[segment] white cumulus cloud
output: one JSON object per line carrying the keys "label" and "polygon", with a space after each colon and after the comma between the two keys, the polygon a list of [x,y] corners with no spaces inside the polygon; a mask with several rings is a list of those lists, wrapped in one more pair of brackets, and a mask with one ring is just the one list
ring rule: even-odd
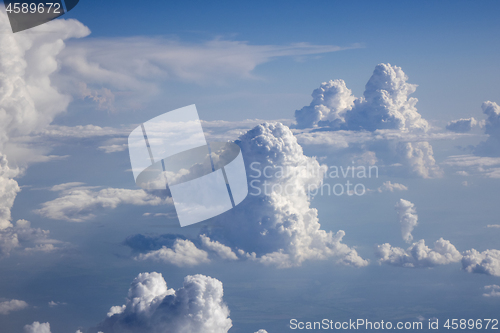
{"label": "white cumulus cloud", "polygon": [[474,249],[470,249],[472,250],[465,251],[462,260],[462,265],[464,270],[470,273],[478,273],[496,276],[500,276],[500,250],[490,249],[480,252]]}
{"label": "white cumulus cloud", "polygon": [[473,127],[477,125],[479,123],[472,117],[470,118],[463,119],[463,118],[449,122],[446,127],[447,130],[458,133],[465,133],[471,131]]}
{"label": "white cumulus cloud", "polygon": [[417,98],[409,97],[416,89],[416,85],[407,83],[408,78],[401,68],[387,64],[378,64],[375,69],[365,88],[364,96],[359,98],[353,96],[342,80],[327,81],[312,93],[313,99],[310,105],[295,112],[297,134],[301,144],[312,145],[335,150],[337,156],[339,151],[351,158],[353,154],[373,153],[378,163],[384,165],[391,173],[428,178],[442,177],[442,172],[434,159],[432,146],[425,139],[441,135],[429,134],[430,125],[418,112],[416,108]]}
{"label": "white cumulus cloud", "polygon": [[140,273],[131,284],[125,305],[112,307],[106,319],[95,328],[92,332],[102,331],[108,333],[184,333],[193,332],[216,333],[227,333],[232,326],[232,322],[229,316],[229,310],[223,300],[223,284],[216,279],[202,275],[186,276],[183,285],[179,290],[169,289],[161,273]]}
{"label": "white cumulus cloud", "polygon": [[413,240],[412,231],[418,223],[418,218],[414,204],[409,201],[402,199],[400,199],[397,203],[395,207],[400,221],[401,226],[401,230],[402,236],[406,243],[411,243]]}
{"label": "white cumulus cloud", "polygon": [[[301,147],[288,127],[280,123],[264,123],[242,135],[237,142],[241,147],[249,175],[250,194],[241,204],[226,214],[218,221],[223,227],[215,233],[207,229],[207,236],[231,248],[241,250],[252,258],[266,264],[271,264],[280,267],[287,267],[299,265],[306,260],[322,260],[333,257],[340,263],[356,266],[365,266],[369,262],[360,257],[354,248],[341,242],[345,234],[342,230],[335,233],[321,229],[316,209],[310,207],[308,189],[319,185],[323,177],[322,168],[315,158],[305,156]],[[303,172],[308,166],[317,172]],[[275,191],[269,191],[274,185]],[[266,168],[266,175],[262,172]]]}
{"label": "white cumulus cloud", "polygon": [[4,315],[8,315],[10,312],[17,311],[24,309],[28,307],[28,305],[25,301],[13,299],[12,300],[0,302],[0,314]]}
{"label": "white cumulus cloud", "polygon": [[491,101],[487,101],[482,104],[482,108],[483,112],[487,117],[484,128],[488,138],[486,141],[482,142],[475,148],[474,153],[481,156],[500,156],[500,106],[496,103]]}
{"label": "white cumulus cloud", "polygon": [[[39,153],[28,148],[23,147],[22,143],[16,143],[16,138],[28,135],[33,132],[42,130],[49,125],[55,116],[66,110],[72,98],[59,92],[52,82],[51,77],[58,69],[57,57],[64,48],[66,39],[88,36],[89,31],[85,26],[74,20],[56,20],[23,32],[12,34],[8,18],[4,11],[0,11],[0,172],[0,255],[4,256],[14,248],[19,247],[26,238],[35,239],[43,233],[40,229],[22,228],[12,225],[10,211],[20,189],[17,182],[14,178],[20,174],[19,169],[8,165],[7,158],[15,165],[20,165],[36,159]],[[38,244],[33,250],[47,251],[52,245],[49,244]]]}
{"label": "white cumulus cloud", "polygon": [[447,240],[441,238],[434,243],[434,248],[432,249],[425,245],[425,241],[423,239],[413,243],[407,250],[397,247],[393,247],[388,243],[376,246],[375,253],[378,258],[378,262],[388,264],[395,266],[410,267],[433,267],[439,265],[443,265],[460,261],[462,257],[461,253]]}
{"label": "white cumulus cloud", "polygon": [[309,128],[319,126],[328,126],[334,128],[340,128],[345,122],[345,113],[352,108],[356,99],[352,94],[351,90],[347,88],[343,80],[338,79],[322,83],[319,88],[315,89],[312,94],[313,99],[310,105],[296,111],[295,116],[298,128]]}
{"label": "white cumulus cloud", "polygon": [[7,228],[12,226],[11,221],[11,209],[13,205],[18,192],[20,192],[20,188],[16,180],[12,179],[18,174],[18,169],[12,169],[8,166],[8,162],[5,156],[0,153],[0,230]]}
{"label": "white cumulus cloud", "polygon": [[55,116],[65,111],[71,100],[71,96],[60,92],[53,80],[53,75],[59,71],[59,56],[66,46],[65,41],[72,38],[79,38],[87,36],[90,32],[87,27],[75,20],[55,20],[23,32],[12,34],[8,18],[5,12],[0,12],[0,83],[1,88],[0,93],[0,151],[7,155],[10,161],[19,164],[31,161],[38,153],[29,148],[24,149],[22,144],[14,142],[17,137],[28,135],[33,132],[42,130],[51,123]]}
{"label": "white cumulus cloud", "polygon": [[29,221],[23,220],[18,220],[15,225],[12,225],[7,228],[0,230],[0,258],[8,256],[12,253],[11,252],[17,249],[23,249],[24,253],[45,252],[53,252],[62,248],[54,246],[63,242],[48,238],[50,233],[48,230],[43,230],[39,228],[31,228]]}
{"label": "white cumulus cloud", "polygon": [[51,333],[50,325],[47,321],[47,323],[42,323],[35,321],[30,325],[26,325],[24,328],[24,332],[27,333]]}
{"label": "white cumulus cloud", "polygon": [[210,262],[207,252],[197,248],[195,244],[189,240],[176,239],[171,249],[164,245],[161,249],[148,252],[149,253],[141,254],[135,258],[138,260],[153,260],[176,265],[179,266],[192,266]]}
{"label": "white cumulus cloud", "polygon": [[[345,232],[340,230],[335,233],[321,229],[316,209],[310,207],[308,191],[319,185],[324,176],[324,168],[315,159],[304,155],[301,147],[288,127],[280,123],[264,123],[242,135],[236,142],[240,145],[249,174],[250,192],[246,199],[235,208],[214,220],[218,227],[216,232],[209,228],[204,228],[200,233],[201,242],[178,239],[173,244],[169,239],[177,235],[163,235],[158,240],[160,247],[154,239],[146,240],[146,236],[138,235],[127,242],[134,249],[138,243],[140,252],[139,259],[155,259],[173,263],[183,263],[188,259],[177,254],[185,247],[189,255],[196,258],[193,263],[207,261],[206,250],[223,259],[235,261],[238,257],[284,268],[301,265],[305,260],[324,260],[331,258],[339,263],[359,267],[367,265],[368,261],[360,257],[355,248],[342,243]],[[150,243],[145,249],[139,245]],[[315,170],[309,173],[304,170]],[[270,191],[273,187],[278,190]]]}
{"label": "white cumulus cloud", "polygon": [[217,255],[223,259],[232,260],[238,260],[238,256],[234,253],[230,247],[224,245],[217,241],[214,241],[210,240],[210,238],[205,235],[200,235],[201,240],[204,247],[209,250],[214,251]]}
{"label": "white cumulus cloud", "polygon": [[418,100],[410,95],[415,92],[417,85],[407,83],[408,78],[400,67],[387,64],[378,64],[375,69],[372,76],[366,85],[363,98],[355,98],[342,80],[325,82],[312,93],[313,100],[310,105],[299,110],[295,114],[298,128],[305,128],[319,126],[325,126],[333,129],[364,130],[373,131],[379,129],[417,130],[427,131],[429,127],[427,121],[421,117],[415,106]]}

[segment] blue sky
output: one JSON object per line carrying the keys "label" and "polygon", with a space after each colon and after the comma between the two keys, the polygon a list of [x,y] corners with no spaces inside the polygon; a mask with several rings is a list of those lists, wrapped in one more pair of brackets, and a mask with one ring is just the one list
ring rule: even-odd
{"label": "blue sky", "polygon": [[[437,2],[366,1],[188,2],[144,4],[132,1],[92,3],[84,0],[61,19],[12,35],[6,16],[0,12],[0,199],[0,331],[16,333],[111,332],[170,332],[253,333],[292,332],[288,322],[293,318],[303,321],[366,319],[426,323],[438,317],[441,333],[445,319],[497,319],[500,299],[500,227],[497,195],[500,171],[500,87],[498,2],[445,1]],[[269,179],[272,183],[291,187],[294,192],[250,197],[227,213],[181,229],[171,197],[164,193],[144,191],[133,182],[126,137],[137,125],[163,113],[196,103],[207,142],[238,140],[247,168],[256,161],[273,169],[287,167],[297,171],[302,165],[349,167],[377,166],[379,177],[327,179],[318,174]],[[364,195],[309,195],[310,184],[343,185],[347,180],[364,185]],[[176,305],[196,299],[210,300],[187,310]],[[206,321],[188,320],[198,313],[208,313]],[[142,312],[134,305],[133,296],[148,310]],[[164,281],[175,293],[163,289]]]}
{"label": "blue sky", "polygon": [[[384,62],[402,66],[420,88],[415,95],[420,98],[420,110],[425,116],[445,120],[453,114],[467,116],[483,100],[492,99],[495,95],[499,74],[495,56],[500,51],[497,33],[500,25],[496,16],[498,5],[494,2],[447,1],[410,3],[395,1],[359,1],[352,3],[333,1],[321,1],[308,4],[298,1],[271,2],[221,2],[214,4],[199,2],[170,3],[164,2],[155,4],[155,10],[122,1],[118,9],[110,3],[101,3],[98,11],[89,3],[80,3],[77,11],[71,12],[66,16],[79,19],[92,30],[92,37],[165,36],[188,42],[199,42],[217,38],[244,41],[254,44],[283,44],[303,42],[314,44],[347,46],[357,43],[363,45],[362,49],[324,55],[311,61],[295,63],[292,59],[275,61],[256,68],[255,73],[266,80],[250,86],[253,82],[232,83],[228,91],[253,91],[303,95],[301,101],[308,101],[307,91],[314,89],[319,82],[342,77],[359,96],[375,64]],[[274,106],[275,118],[286,117],[289,109],[299,107],[288,104],[284,107]],[[218,105],[210,108],[212,114],[224,106]],[[260,117],[269,112],[252,111]],[[281,97],[280,102],[287,103]]]}

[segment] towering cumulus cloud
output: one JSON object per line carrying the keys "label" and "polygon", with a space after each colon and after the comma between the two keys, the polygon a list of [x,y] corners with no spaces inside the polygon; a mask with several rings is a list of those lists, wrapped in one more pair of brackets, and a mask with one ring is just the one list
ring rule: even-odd
{"label": "towering cumulus cloud", "polygon": [[418,217],[416,214],[416,209],[414,208],[414,204],[409,201],[402,199],[400,199],[397,203],[395,207],[400,221],[401,227],[402,236],[406,243],[412,243],[413,237],[411,233],[416,225],[418,224]]}
{"label": "towering cumulus cloud", "polygon": [[323,177],[322,168],[315,158],[305,156],[302,149],[288,127],[280,123],[264,123],[242,135],[238,141],[244,155],[250,187],[250,193],[244,202],[226,214],[216,232],[207,231],[207,234],[224,244],[228,245],[263,263],[286,267],[300,265],[304,260],[334,257],[340,262],[348,265],[361,266],[367,265],[367,261],[361,258],[354,249],[341,242],[345,234],[342,230],[335,233],[322,230],[318,218],[316,209],[310,207],[307,190],[319,184]]}
{"label": "towering cumulus cloud", "polygon": [[343,80],[338,79],[322,83],[320,87],[314,90],[312,94],[313,99],[310,105],[296,111],[295,114],[298,128],[310,128],[316,125],[323,126],[328,126],[334,128],[339,128],[345,124],[345,113],[352,108],[356,99],[352,94],[351,90],[347,88]]}
{"label": "towering cumulus cloud", "polygon": [[486,141],[482,142],[476,147],[475,152],[477,155],[488,156],[500,156],[500,107],[496,102],[487,101],[482,104],[482,108],[483,112],[487,117],[485,124],[485,133],[489,135],[488,139]]}
{"label": "towering cumulus cloud", "polygon": [[415,106],[418,100],[413,97],[407,97],[411,94],[415,92],[417,85],[407,83],[408,78],[401,68],[387,64],[378,64],[375,69],[365,88],[364,97],[356,101],[355,105],[351,111],[346,113],[346,119],[347,127],[354,130],[361,129],[372,131],[378,129],[392,129],[427,130],[429,126],[426,120],[424,120],[418,112]]}
{"label": "towering cumulus cloud", "polygon": [[[160,239],[171,239],[171,237],[160,237],[158,245],[154,239],[149,239],[153,244],[147,249],[148,253],[139,256],[138,259],[157,259],[179,265],[172,258],[184,257],[190,253],[198,253],[197,258],[202,256],[192,247],[195,243],[213,255],[226,260],[247,259],[283,268],[301,265],[306,260],[322,260],[331,258],[340,263],[359,267],[367,265],[368,261],[360,257],[355,249],[341,242],[345,234],[342,230],[335,232],[322,230],[319,222],[317,210],[310,207],[308,190],[317,187],[323,178],[324,168],[313,158],[305,156],[301,147],[288,127],[280,123],[265,123],[257,126],[243,135],[235,142],[241,146],[246,166],[249,186],[249,194],[245,200],[233,209],[213,219],[210,225],[201,231],[199,241],[182,241],[185,246],[189,245],[190,251],[181,251],[178,245],[181,241],[164,243]],[[135,237],[128,240],[128,245],[135,249],[140,248],[141,237]],[[208,262],[204,256],[202,260],[186,260],[183,264]],[[151,251],[150,247],[157,248]]]}
{"label": "towering cumulus cloud", "polygon": [[[388,170],[400,175],[407,175],[425,178],[439,177],[442,173],[434,160],[432,147],[428,142],[418,139],[419,135],[426,133],[430,127],[428,123],[419,113],[416,108],[417,99],[409,96],[416,91],[417,85],[408,83],[408,78],[401,68],[387,64],[378,64],[365,87],[363,97],[356,98],[346,86],[344,80],[336,80],[323,83],[312,94],[313,99],[311,104],[295,112],[297,134],[301,143],[308,145],[330,145],[342,147],[347,155],[373,153],[379,163],[384,164]],[[339,145],[339,140],[345,143]]]}
{"label": "towering cumulus cloud", "polygon": [[318,126],[328,126],[334,129],[361,130],[373,131],[378,129],[419,130],[426,131],[429,127],[427,121],[421,117],[415,106],[418,100],[408,96],[415,92],[417,85],[407,83],[408,78],[401,68],[387,64],[378,64],[375,69],[365,88],[364,96],[360,98],[354,97],[346,86],[343,80],[337,80],[324,83],[312,93],[313,100],[310,105],[299,110],[295,114],[298,128],[308,128]]}
{"label": "towering cumulus cloud", "polygon": [[10,222],[11,218],[11,209],[18,192],[21,190],[18,184],[13,178],[18,174],[18,170],[9,168],[7,160],[4,155],[0,154],[0,230],[2,230],[12,226]]}
{"label": "towering cumulus cloud", "polygon": [[0,231],[9,229],[9,232],[0,232],[0,252],[4,254],[9,252],[9,243],[11,248],[18,246],[18,235],[12,227],[10,212],[16,196],[20,189],[14,178],[18,175],[19,170],[9,166],[6,155],[13,161],[19,162],[29,161],[36,152],[30,151],[12,142],[13,139],[21,135],[27,135],[33,131],[42,129],[50,123],[55,115],[65,110],[70,101],[70,97],[61,94],[51,83],[50,77],[58,68],[56,57],[65,46],[64,40],[74,37],[83,37],[90,33],[88,29],[79,22],[72,20],[57,20],[21,33],[12,34],[8,18],[4,12],[0,10]]}
{"label": "towering cumulus cloud", "polygon": [[216,333],[227,333],[232,326],[232,322],[229,316],[229,310],[223,301],[223,287],[221,282],[216,279],[202,275],[187,276],[184,280],[183,287],[177,290],[167,288],[167,284],[160,273],[140,273],[132,282],[125,305],[119,306],[113,306],[108,313],[107,318],[96,328],[90,331],[95,332],[102,331],[108,333],[188,333],[193,332]]}
{"label": "towering cumulus cloud", "polygon": [[[387,243],[375,246],[375,254],[378,258],[378,262],[396,266],[416,268],[417,267],[433,267],[439,265],[444,265],[457,262],[462,259],[462,255],[450,241],[441,238],[434,243],[434,249],[428,247],[423,239],[416,242],[406,249],[391,246],[391,244]],[[395,206],[401,225],[402,237],[408,243],[412,243],[413,237],[411,233],[418,222],[418,218],[414,204],[404,199],[400,199]]]}
{"label": "towering cumulus cloud", "polygon": [[18,34],[4,33],[11,31],[6,13],[0,12],[0,73],[0,108],[1,112],[0,133],[0,150],[4,149],[6,144],[9,139],[18,135],[25,135],[35,130],[40,130],[47,126],[58,113],[65,111],[71,99],[70,96],[60,94],[51,82],[50,76],[57,71],[58,67],[56,57],[65,47],[64,41],[70,38],[78,38],[86,36],[90,33],[89,29],[76,20],[56,20],[30,30]]}

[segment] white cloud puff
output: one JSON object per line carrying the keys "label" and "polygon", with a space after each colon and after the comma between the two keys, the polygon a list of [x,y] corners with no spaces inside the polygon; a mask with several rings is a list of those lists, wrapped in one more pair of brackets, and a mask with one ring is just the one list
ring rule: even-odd
{"label": "white cloud puff", "polygon": [[439,265],[443,265],[458,262],[462,259],[461,253],[447,240],[441,238],[434,243],[434,248],[432,249],[425,245],[425,241],[423,239],[413,243],[407,250],[397,247],[393,247],[388,243],[376,246],[375,253],[378,258],[378,262],[396,266],[417,268],[418,267],[433,267]]}
{"label": "white cloud puff", "polygon": [[477,125],[479,123],[472,117],[470,118],[463,119],[463,118],[449,122],[446,127],[447,130],[458,133],[466,133],[471,131],[473,127]]}
{"label": "white cloud puff", "polygon": [[50,326],[51,325],[47,322],[48,323],[42,323],[35,321],[30,325],[26,325],[24,328],[24,332],[27,333],[51,333]]}
{"label": "white cloud puff", "polygon": [[356,130],[363,129],[371,131],[378,129],[421,130],[426,131],[429,127],[427,121],[421,117],[415,106],[418,100],[413,97],[407,97],[411,94],[415,92],[417,85],[407,83],[408,78],[400,67],[387,64],[378,64],[375,69],[365,88],[364,98],[356,100],[355,104],[352,110],[346,113],[346,121],[348,128]]}
{"label": "white cloud puff", "polygon": [[462,260],[462,265],[464,270],[470,273],[478,273],[496,276],[500,276],[500,250],[491,249],[480,252],[474,249],[470,249],[472,250],[465,251]]}
{"label": "white cloud puff", "polygon": [[483,288],[487,291],[490,291],[483,294],[484,297],[500,297],[500,286],[496,285],[488,285]]}
{"label": "white cloud puff", "polygon": [[423,141],[421,142],[414,142],[398,143],[396,150],[396,157],[406,168],[410,173],[423,178],[433,178],[442,176],[442,171],[436,164],[433,154],[433,147],[427,142]]}
{"label": "white cloud puff", "polygon": [[28,305],[25,301],[13,299],[12,300],[0,302],[0,314],[4,315],[8,315],[10,312],[17,311],[24,309],[28,307]]}
{"label": "white cloud puff", "polygon": [[408,190],[408,189],[405,185],[397,183],[391,183],[391,181],[387,181],[383,183],[382,186],[378,187],[377,190],[380,193],[385,192],[404,191]]}
{"label": "white cloud puff", "polygon": [[49,238],[49,231],[38,228],[30,228],[30,222],[25,220],[18,220],[15,225],[11,225],[10,227],[0,230],[0,258],[8,256],[12,253],[11,252],[17,249],[24,249],[24,253],[45,252],[52,252],[60,249],[60,247],[55,247],[54,244],[63,243]]}
{"label": "white cloud puff", "polygon": [[143,190],[135,190],[115,188],[96,189],[95,187],[81,186],[83,183],[67,183],[54,186],[52,190],[61,192],[61,196],[51,201],[43,203],[40,209],[35,210],[36,213],[49,218],[59,220],[64,220],[72,222],[82,222],[94,218],[96,211],[103,208],[114,209],[120,204],[143,205],[158,205],[171,203],[171,198],[164,199],[149,193]]}
{"label": "white cloud puff", "polygon": [[230,247],[224,245],[217,241],[214,241],[210,240],[210,238],[205,235],[200,235],[201,240],[204,247],[216,253],[220,258],[228,260],[238,260],[238,256],[234,253]]}
{"label": "white cloud puff", "polygon": [[310,105],[296,111],[295,116],[298,128],[309,128],[319,126],[328,126],[334,128],[340,128],[345,122],[345,115],[346,111],[352,109],[356,98],[352,94],[351,90],[347,88],[343,80],[338,79],[322,83],[319,88],[315,89],[312,94],[313,99]]}
{"label": "white cloud puff", "polygon": [[112,307],[106,319],[91,332],[102,331],[108,333],[188,333],[193,332],[216,333],[227,333],[232,326],[232,322],[229,316],[229,310],[223,301],[223,284],[216,279],[202,275],[186,276],[182,287],[177,290],[167,288],[167,284],[160,273],[140,273],[131,284],[125,305]]}
{"label": "white cloud puff", "polygon": [[176,265],[179,266],[192,266],[210,262],[207,252],[197,248],[195,244],[189,240],[176,239],[171,249],[164,245],[161,249],[148,252],[149,253],[141,254],[135,258],[138,260],[153,260]]}
{"label": "white cloud puff", "polygon": [[413,240],[412,231],[418,223],[418,218],[414,204],[409,201],[402,199],[400,199],[397,203],[395,207],[400,221],[401,226],[401,230],[402,236],[406,243],[411,243]]}

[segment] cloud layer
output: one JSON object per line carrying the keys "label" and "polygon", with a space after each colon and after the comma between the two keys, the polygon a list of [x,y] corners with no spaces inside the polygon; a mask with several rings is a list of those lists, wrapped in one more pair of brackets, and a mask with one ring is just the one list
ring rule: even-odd
{"label": "cloud layer", "polygon": [[[340,47],[332,45],[313,45],[306,43],[298,43],[286,45],[253,45],[244,41],[216,39],[197,44],[156,37],[130,37],[124,38],[83,40],[73,44],[62,53],[61,60],[64,67],[66,79],[76,78],[89,85],[82,88],[89,97],[93,96],[88,87],[96,83],[123,90],[132,88],[141,90],[158,80],[172,79],[189,82],[200,83],[212,83],[223,82],[231,77],[244,78],[254,78],[253,70],[259,65],[278,57],[303,56],[334,52],[354,47]],[[96,95],[104,98],[106,92],[102,91]]]}
{"label": "cloud layer", "polygon": [[43,203],[41,208],[36,210],[35,212],[48,218],[73,222],[82,222],[91,219],[95,217],[95,212],[100,209],[115,209],[119,204],[141,205],[158,205],[171,203],[171,198],[164,199],[148,193],[143,190],[135,190],[115,188],[109,188],[101,189],[94,187],[85,186],[81,183],[67,183],[54,186],[51,191],[57,191],[61,193],[59,197],[53,200]]}

